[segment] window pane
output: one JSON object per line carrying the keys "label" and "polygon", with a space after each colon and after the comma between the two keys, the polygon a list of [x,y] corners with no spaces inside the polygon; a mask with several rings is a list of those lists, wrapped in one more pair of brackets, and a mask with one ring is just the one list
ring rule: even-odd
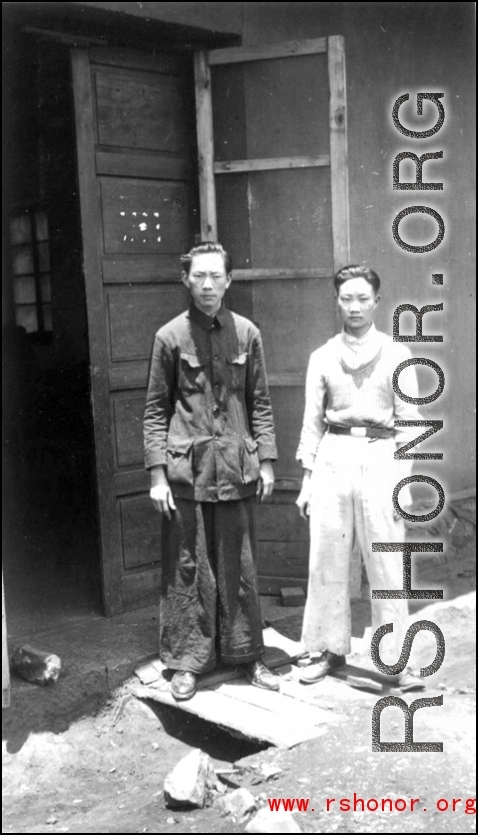
{"label": "window pane", "polygon": [[50,267],[49,246],[48,242],[46,243],[40,243],[38,246],[39,268],[41,272],[45,272],[49,271]]}
{"label": "window pane", "polygon": [[41,299],[42,303],[51,301],[51,284],[50,275],[46,274],[41,276]]}
{"label": "window pane", "polygon": [[26,214],[23,214],[16,217],[12,218],[10,225],[10,237],[12,245],[16,245],[30,242],[31,238],[31,229],[30,216]]}
{"label": "window pane", "polygon": [[19,277],[16,277],[14,283],[14,298],[15,304],[35,304],[36,298],[34,276],[23,276]]}
{"label": "window pane", "polygon": [[36,236],[37,241],[46,241],[49,239],[48,224],[47,217],[45,213],[41,212],[35,214]]}
{"label": "window pane", "polygon": [[24,327],[28,333],[37,332],[38,328],[36,305],[24,305],[16,308],[16,324]]}
{"label": "window pane", "polygon": [[29,246],[20,248],[13,253],[13,261],[12,266],[14,275],[28,274],[34,272],[33,257],[32,248]]}
{"label": "window pane", "polygon": [[49,305],[42,306],[43,314],[44,326],[44,330],[51,332],[52,330],[52,319],[51,306]]}

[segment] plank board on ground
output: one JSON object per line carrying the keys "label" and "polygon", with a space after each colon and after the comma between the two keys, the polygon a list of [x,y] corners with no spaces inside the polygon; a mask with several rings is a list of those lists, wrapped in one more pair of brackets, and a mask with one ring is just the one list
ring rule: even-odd
{"label": "plank board on ground", "polygon": [[138,698],[150,699],[185,711],[227,729],[238,732],[245,737],[271,743],[277,747],[289,748],[308,740],[316,738],[326,733],[326,726],[315,725],[293,718],[286,718],[259,707],[241,702],[212,690],[199,690],[191,700],[177,702],[169,692],[141,685],[131,685],[129,691]]}

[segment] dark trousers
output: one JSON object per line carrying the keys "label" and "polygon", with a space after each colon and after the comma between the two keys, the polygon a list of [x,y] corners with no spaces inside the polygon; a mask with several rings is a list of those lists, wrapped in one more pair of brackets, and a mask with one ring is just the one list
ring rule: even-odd
{"label": "dark trousers", "polygon": [[160,611],[160,658],[169,668],[199,673],[211,671],[219,660],[226,664],[235,665],[255,660],[261,657],[263,650],[261,618],[256,567],[255,497],[237,501],[199,502],[175,498],[176,510],[171,521],[163,520],[163,563]]}

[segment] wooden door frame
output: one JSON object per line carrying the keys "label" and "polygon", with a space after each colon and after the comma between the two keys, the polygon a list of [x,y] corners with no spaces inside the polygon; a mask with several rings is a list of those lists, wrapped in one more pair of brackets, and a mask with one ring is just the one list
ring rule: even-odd
{"label": "wooden door frame", "polygon": [[[203,240],[217,240],[217,222],[215,188],[215,175],[262,170],[277,170],[283,168],[330,166],[331,172],[333,251],[335,272],[350,260],[349,204],[348,197],[346,80],[345,69],[345,45],[343,36],[337,35],[324,38],[286,42],[250,47],[234,47],[209,51],[196,51],[194,65],[195,75],[197,126],[199,161],[199,179],[201,222],[201,232]],[[243,160],[215,163],[214,154],[212,92],[210,67],[230,64],[322,53],[327,53],[330,95],[329,106],[330,154],[313,157],[293,157],[256,160]],[[298,275],[296,270],[250,270],[234,271],[234,278],[241,280],[267,277],[284,278]],[[301,277],[324,277],[320,270],[300,270]]]}
{"label": "wooden door frame", "polygon": [[110,397],[108,377],[108,355],[105,324],[106,314],[104,303],[101,260],[98,244],[98,230],[102,228],[99,210],[100,201],[99,186],[96,174],[94,104],[89,53],[84,49],[71,49],[71,57],[76,133],[80,207],[82,229],[83,267],[87,307],[88,332],[94,338],[89,338],[91,402],[93,420],[100,544],[100,556],[102,567],[102,601],[105,614],[109,616],[122,612],[121,577],[117,560],[106,558],[102,543],[108,543],[108,552],[119,554],[121,546],[117,523],[114,490],[106,487],[114,484],[115,471],[111,430]]}

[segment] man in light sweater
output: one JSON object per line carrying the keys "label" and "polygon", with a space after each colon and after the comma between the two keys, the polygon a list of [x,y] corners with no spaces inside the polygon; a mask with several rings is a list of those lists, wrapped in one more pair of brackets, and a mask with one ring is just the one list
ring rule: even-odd
{"label": "man in light sweater", "polygon": [[[420,420],[416,407],[400,399],[392,388],[392,375],[397,366],[412,356],[407,348],[374,328],[373,317],[380,300],[380,278],[368,267],[348,266],[338,272],[334,280],[338,309],[344,330],[311,354],[307,375],[305,413],[297,457],[304,469],[303,485],[297,503],[302,518],[310,517],[310,552],[308,596],[304,616],[302,640],[312,663],[301,671],[302,683],[314,683],[345,664],[345,657],[351,650],[351,617],[349,591],[349,578],[354,536],[358,538],[372,589],[401,589],[403,580],[402,553],[372,552],[372,542],[405,542],[404,521],[393,509],[392,492],[397,483],[409,473],[409,461],[394,461],[395,450],[414,437],[412,428],[394,428],[394,420]],[[387,623],[393,623],[393,632],[383,637],[380,644],[380,657],[385,664],[395,664],[400,657],[408,613],[407,600],[377,599],[372,602],[372,631]],[[413,366],[401,374],[401,385],[410,397],[417,397],[418,387]],[[423,684],[407,667],[398,678],[403,690],[423,688]],[[404,489],[400,496],[401,507],[411,502]]]}

